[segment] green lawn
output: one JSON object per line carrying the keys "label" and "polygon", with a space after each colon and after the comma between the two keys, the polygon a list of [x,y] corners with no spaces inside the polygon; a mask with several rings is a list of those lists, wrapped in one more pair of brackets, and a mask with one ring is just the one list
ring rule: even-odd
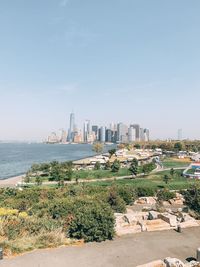
{"label": "green lawn", "polygon": [[194,174],[196,170],[192,168],[188,170],[187,173],[188,174]]}
{"label": "green lawn", "polygon": [[128,179],[113,181],[109,181],[103,182],[105,181],[100,181],[93,183],[90,184],[93,185],[110,186],[112,183],[124,185],[127,185],[135,187],[139,187],[139,186],[152,188],[157,189],[165,188],[166,187],[170,189],[171,190],[177,190],[186,189],[190,187],[190,186],[200,182],[200,181],[185,178],[181,176],[181,171],[177,171],[175,177],[170,180],[168,184],[165,184],[162,179],[165,174],[170,175],[168,171],[165,171],[150,175],[145,178]]}
{"label": "green lawn", "polygon": [[[104,169],[96,170],[86,170],[74,171],[73,173],[72,180],[75,180],[76,178],[81,179],[85,179],[89,180],[93,179],[110,178],[122,176],[130,176],[131,174],[128,168],[120,168],[119,172],[113,172],[110,170],[102,170]],[[48,181],[48,176],[43,176],[45,177],[41,177],[42,181],[44,182]],[[31,178],[31,182],[35,182],[35,178]],[[138,168],[138,172],[141,172],[141,168]]]}
{"label": "green lawn", "polygon": [[75,171],[73,174],[73,178],[74,180],[77,176],[80,179],[94,179],[109,178],[123,176],[129,176],[130,174],[129,170],[126,168],[122,168],[118,171],[120,172],[113,172],[110,170],[85,170]]}
{"label": "green lawn", "polygon": [[183,161],[171,158],[167,158],[169,159],[164,159],[162,162],[164,168],[173,168],[184,167],[188,167],[186,166],[190,165],[191,162],[189,161]]}

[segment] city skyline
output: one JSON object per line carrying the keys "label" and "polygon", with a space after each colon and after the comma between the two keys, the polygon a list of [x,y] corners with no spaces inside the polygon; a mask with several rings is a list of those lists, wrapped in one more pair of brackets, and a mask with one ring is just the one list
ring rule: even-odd
{"label": "city skyline", "polygon": [[0,66],[0,140],[43,140],[53,130],[64,128],[66,117],[72,110],[79,115],[77,119],[77,125],[88,118],[101,126],[106,121],[121,121],[127,124],[134,122],[143,125],[148,125],[151,130],[151,138],[156,139],[177,138],[177,129],[185,129],[183,138],[200,139],[200,128],[193,116],[199,113],[200,83],[200,54],[199,50],[200,40],[199,16],[200,2],[196,0],[189,2],[185,0],[168,1],[150,0],[121,0],[99,1],[87,0],[83,1],[75,0],[64,1],[60,0],[28,1],[23,0],[17,1],[8,1],[0,2],[0,29],[1,33],[0,54],[1,59]]}
{"label": "city skyline", "polygon": [[118,122],[116,123],[112,122],[108,124],[104,123],[104,125],[98,125],[94,124],[89,120],[85,120],[81,129],[76,123],[76,116],[74,112],[69,113],[69,122],[68,127],[64,129],[64,128],[60,129],[59,133],[55,132],[51,132],[51,133],[44,142],[51,143],[92,143],[97,142],[106,143],[130,143],[136,141],[146,141],[146,142],[150,140],[150,132],[148,128],[143,128],[138,124],[131,124],[127,125],[122,122]]}
{"label": "city skyline", "polygon": [[[49,134],[46,140],[42,140],[48,143],[92,143],[96,142],[109,143],[130,143],[139,141],[143,141],[148,142],[148,141],[159,140],[157,139],[151,138],[151,130],[139,124],[133,123],[126,124],[122,122],[106,122],[102,125],[98,125],[91,121],[87,119],[82,123],[82,127],[76,123],[76,116],[74,112],[69,113],[69,122],[67,123],[67,127],[63,128],[58,131],[54,131]],[[176,138],[169,138],[166,140],[180,140],[178,141],[187,140],[183,136],[183,130],[178,128],[178,134]]]}

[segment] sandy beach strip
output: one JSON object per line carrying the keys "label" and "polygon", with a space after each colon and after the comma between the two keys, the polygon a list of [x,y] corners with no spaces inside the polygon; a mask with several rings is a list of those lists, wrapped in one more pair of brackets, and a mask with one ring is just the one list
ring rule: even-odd
{"label": "sandy beach strip", "polygon": [[9,186],[7,187],[12,186],[17,186],[15,185],[19,182],[21,182],[25,175],[21,175],[17,176],[1,180],[0,181],[0,187],[4,187]]}

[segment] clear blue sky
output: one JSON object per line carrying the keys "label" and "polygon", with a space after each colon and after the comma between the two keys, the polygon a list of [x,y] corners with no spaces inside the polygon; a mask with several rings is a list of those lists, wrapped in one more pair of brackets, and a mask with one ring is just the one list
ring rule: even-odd
{"label": "clear blue sky", "polygon": [[200,138],[200,125],[198,121],[200,108],[200,0],[192,0],[81,0],[0,0],[0,139],[43,139],[50,131],[68,127],[69,113],[73,110],[80,128],[85,119],[89,119],[93,122],[99,124],[122,121],[126,123],[138,123],[151,130],[151,137],[156,138],[177,137],[177,128],[182,128],[184,137]]}

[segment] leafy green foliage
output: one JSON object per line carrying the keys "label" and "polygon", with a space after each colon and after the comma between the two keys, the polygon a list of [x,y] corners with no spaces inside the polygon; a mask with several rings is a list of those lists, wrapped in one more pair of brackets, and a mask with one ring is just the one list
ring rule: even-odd
{"label": "leafy green foliage", "polygon": [[181,151],[183,147],[181,143],[182,142],[178,142],[174,144],[174,150],[178,152],[179,151]]}
{"label": "leafy green foliage", "polygon": [[191,209],[195,211],[200,215],[200,186],[198,185],[192,187],[186,191],[183,191],[182,193],[184,196],[185,200],[185,204],[188,205]]}
{"label": "leafy green foliage", "polygon": [[111,167],[112,172],[118,172],[120,168],[120,162],[116,159],[115,159]]}
{"label": "leafy green foliage", "polygon": [[135,144],[134,146],[136,149],[140,149],[141,147],[141,145],[139,144]]}
{"label": "leafy green foliage", "polygon": [[75,211],[73,215],[73,218],[69,225],[68,232],[69,236],[73,238],[79,239],[83,239],[87,242],[95,241],[99,242],[103,241],[107,239],[112,239],[114,235],[114,226],[115,222],[112,210],[108,205],[102,202],[84,201],[85,202],[80,202]]}
{"label": "leafy green foliage", "polygon": [[169,175],[165,174],[163,177],[163,180],[167,185],[168,183],[169,182],[171,178],[170,179]]}
{"label": "leafy green foliage", "polygon": [[95,163],[94,170],[100,170],[101,166],[100,162],[98,161]]}
{"label": "leafy green foliage", "polygon": [[175,173],[175,172],[174,168],[171,168],[170,170],[170,174],[172,178],[174,177]]}
{"label": "leafy green foliage", "polygon": [[65,182],[63,181],[67,181],[72,179],[73,171],[73,166],[72,162],[63,162],[65,163],[52,162],[51,165],[49,180],[52,181],[56,181],[61,185]]}
{"label": "leafy green foliage", "polygon": [[121,213],[125,212],[126,208],[126,204],[124,200],[117,194],[117,191],[115,187],[111,187],[109,190],[107,198],[107,201],[108,203],[115,212],[117,212]]}
{"label": "leafy green foliage", "polygon": [[158,201],[169,201],[171,199],[175,198],[176,196],[175,192],[170,191],[167,189],[162,189],[164,190],[159,190],[157,194]]}
{"label": "leafy green foliage", "polygon": [[136,195],[136,191],[132,188],[128,186],[116,186],[116,190],[118,195],[123,199],[126,204],[126,205],[130,205],[133,204],[133,203],[137,197]]}
{"label": "leafy green foliage", "polygon": [[105,164],[104,169],[106,170],[110,170],[111,168],[110,160],[109,162],[108,160]]}
{"label": "leafy green foliage", "polygon": [[144,164],[142,167],[142,171],[144,174],[148,174],[155,169],[155,165],[152,161],[151,163]]}
{"label": "leafy green foliage", "polygon": [[108,151],[110,158],[116,153],[116,149],[112,149],[108,150]]}
{"label": "leafy green foliage", "polygon": [[131,163],[130,166],[129,171],[130,171],[132,175],[136,176],[138,173],[138,160],[134,158]]}
{"label": "leafy green foliage", "polygon": [[136,188],[138,189],[136,190],[138,197],[143,197],[154,196],[155,194],[155,189],[151,187],[140,186]]}

